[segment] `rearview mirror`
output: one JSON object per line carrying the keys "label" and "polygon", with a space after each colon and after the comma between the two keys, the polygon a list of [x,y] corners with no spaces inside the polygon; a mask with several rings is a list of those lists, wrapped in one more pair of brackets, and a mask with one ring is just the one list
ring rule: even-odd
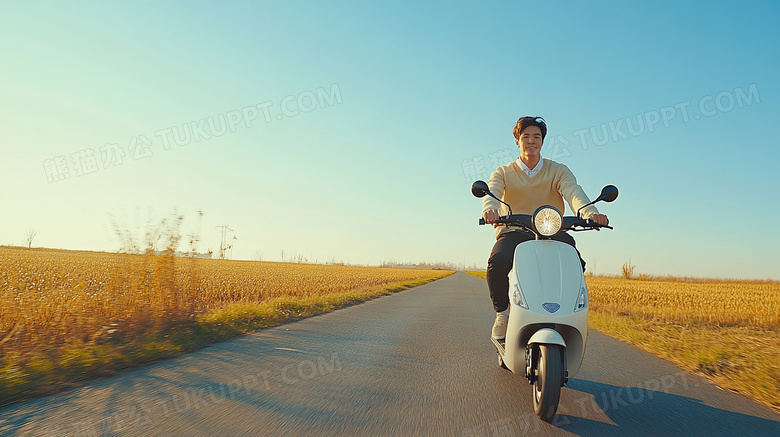
{"label": "rearview mirror", "polygon": [[613,202],[618,196],[618,190],[616,186],[612,185],[606,185],[602,190],[596,201]]}
{"label": "rearview mirror", "polygon": [[471,189],[472,194],[476,197],[480,198],[485,196],[489,194],[490,192],[488,185],[483,180],[478,180],[473,183]]}
{"label": "rearview mirror", "polygon": [[596,199],[589,203],[580,207],[576,212],[577,217],[581,217],[580,213],[582,209],[586,207],[594,204],[601,201],[610,202],[614,201],[618,196],[618,190],[616,186],[612,185],[606,185],[602,190],[600,194]]}

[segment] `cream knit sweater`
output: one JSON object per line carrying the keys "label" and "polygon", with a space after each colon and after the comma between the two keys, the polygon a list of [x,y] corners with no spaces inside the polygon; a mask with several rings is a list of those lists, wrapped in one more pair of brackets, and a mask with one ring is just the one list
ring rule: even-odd
{"label": "cream knit sweater", "polygon": [[[590,202],[584,191],[577,183],[576,179],[570,170],[564,165],[542,157],[544,161],[540,172],[531,178],[522,170],[516,161],[499,167],[492,173],[488,183],[489,188],[494,195],[510,205],[514,214],[532,214],[539,207],[543,205],[551,205],[557,208],[561,213],[565,213],[563,200],[565,199],[574,213],[582,206]],[[498,209],[501,216],[507,214],[508,208],[489,196],[484,196],[482,212],[492,209]],[[587,218],[599,211],[592,205],[582,210],[583,217]],[[499,226],[496,230],[496,239],[504,232],[513,230],[513,227]]]}

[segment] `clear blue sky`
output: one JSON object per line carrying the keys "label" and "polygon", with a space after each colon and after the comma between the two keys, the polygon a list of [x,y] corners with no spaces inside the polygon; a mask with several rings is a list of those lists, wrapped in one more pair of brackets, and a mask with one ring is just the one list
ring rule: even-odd
{"label": "clear blue sky", "polygon": [[596,273],[616,274],[629,258],[641,273],[779,279],[780,231],[773,221],[780,213],[775,191],[780,186],[778,140],[780,78],[780,4],[774,1],[722,2],[424,2],[142,2],[6,3],[0,16],[0,163],[0,244],[23,244],[27,229],[38,229],[34,246],[114,251],[120,246],[111,224],[111,217],[139,235],[175,209],[185,216],[186,233],[200,227],[201,250],[219,248],[219,224],[228,224],[235,232],[233,258],[275,260],[300,254],[310,260],[376,264],[382,261],[446,261],[483,267],[493,243],[493,229],[476,225],[482,203],[469,194],[469,183],[517,156],[511,129],[520,115],[544,116],[550,128],[542,155],[568,165],[591,198],[607,183],[620,187],[619,200],[602,206],[616,230],[575,234],[585,259]]}

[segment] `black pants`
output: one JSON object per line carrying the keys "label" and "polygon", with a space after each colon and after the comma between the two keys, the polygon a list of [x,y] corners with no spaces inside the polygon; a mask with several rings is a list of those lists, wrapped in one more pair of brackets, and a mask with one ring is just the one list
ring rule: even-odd
{"label": "black pants", "polygon": [[[531,234],[521,231],[511,231],[504,233],[499,237],[494,246],[488,261],[487,270],[487,282],[494,308],[498,312],[506,310],[509,305],[509,289],[508,274],[511,270],[516,246],[521,243],[536,238]],[[576,247],[574,238],[565,232],[561,232],[552,239],[569,244],[577,250],[582,266],[584,273],[585,269],[585,263]]]}

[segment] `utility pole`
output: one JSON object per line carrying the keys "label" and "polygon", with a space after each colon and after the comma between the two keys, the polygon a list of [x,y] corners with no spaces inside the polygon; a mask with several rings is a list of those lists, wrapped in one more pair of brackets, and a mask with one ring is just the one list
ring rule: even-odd
{"label": "utility pole", "polygon": [[229,244],[227,243],[226,238],[227,230],[233,233],[233,239],[237,239],[235,236],[234,231],[226,225],[218,225],[217,228],[222,228],[221,235],[221,240],[219,252],[219,259],[225,259],[225,251],[229,249],[231,250],[231,259],[232,257],[232,242]]}

